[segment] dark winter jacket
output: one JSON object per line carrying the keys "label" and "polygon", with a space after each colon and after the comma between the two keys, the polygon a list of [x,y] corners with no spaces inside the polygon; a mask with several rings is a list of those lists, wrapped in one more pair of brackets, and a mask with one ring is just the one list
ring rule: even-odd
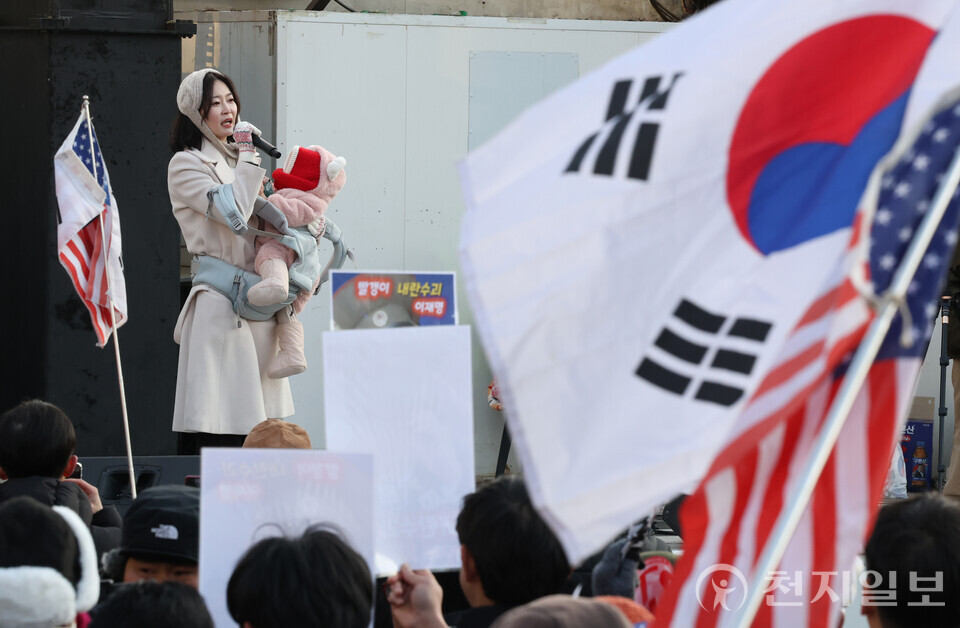
{"label": "dark winter jacket", "polygon": [[73,483],[60,481],[52,478],[34,476],[30,477],[12,479],[0,484],[0,503],[17,496],[28,496],[50,506],[57,505],[66,507],[77,513],[90,528],[99,559],[106,552],[119,546],[121,537],[122,519],[118,511],[112,506],[106,506],[94,515],[90,502],[79,486]]}

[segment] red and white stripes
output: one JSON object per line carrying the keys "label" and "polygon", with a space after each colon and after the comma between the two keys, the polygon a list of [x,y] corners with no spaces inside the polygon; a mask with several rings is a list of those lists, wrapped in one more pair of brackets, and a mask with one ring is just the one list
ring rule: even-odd
{"label": "red and white stripes", "polygon": [[69,240],[59,254],[61,263],[67,271],[77,292],[90,314],[92,323],[97,336],[99,346],[105,345],[112,331],[113,319],[113,311],[108,293],[109,285],[102,249],[100,222],[99,218],[91,221]]}
{"label": "red and white stripes", "polygon": [[[832,284],[808,310],[785,345],[778,365],[769,372],[739,420],[736,437],[719,454],[695,494],[689,497],[681,513],[686,549],[674,581],[681,584],[660,607],[657,625],[711,627],[733,626],[738,605],[743,603],[758,557],[769,539],[793,484],[799,481],[799,472],[813,453],[811,449],[844,376],[834,374],[844,358],[857,346],[873,314],[839,268]],[[799,525],[776,572],[766,575],[768,591],[753,626],[834,626],[844,601],[844,591],[853,581],[852,565],[879,500],[904,404],[910,399],[920,359],[904,358],[875,363],[848,418]],[[716,604],[720,590],[725,590],[723,604]]]}

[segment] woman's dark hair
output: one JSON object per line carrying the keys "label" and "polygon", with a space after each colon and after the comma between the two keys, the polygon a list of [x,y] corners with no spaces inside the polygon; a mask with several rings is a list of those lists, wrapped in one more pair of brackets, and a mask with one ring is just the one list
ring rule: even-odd
{"label": "woman's dark hair", "polygon": [[75,450],[76,438],[74,427],[68,417],[58,406],[35,399],[26,401],[0,415],[0,465],[9,478],[39,476],[59,479]]}
{"label": "woman's dark hair", "polygon": [[[170,140],[169,144],[172,151],[177,152],[190,148],[200,149],[202,144],[203,136],[199,128],[183,113],[178,113],[171,129]],[[203,79],[201,106],[199,110],[201,117],[205,117],[209,110],[213,99],[212,91],[215,81],[222,81],[233,95],[237,110],[237,115],[239,116],[241,105],[235,86],[230,78],[217,72],[208,72]]]}
{"label": "woman's dark hair", "polygon": [[251,547],[242,557],[233,571],[227,586],[227,605],[231,616],[239,625],[248,622],[257,628],[287,628],[293,626],[334,626],[338,628],[364,628],[369,625],[373,600],[373,581],[365,560],[342,539],[340,535],[328,526],[314,526],[297,538],[274,537],[262,540]]}

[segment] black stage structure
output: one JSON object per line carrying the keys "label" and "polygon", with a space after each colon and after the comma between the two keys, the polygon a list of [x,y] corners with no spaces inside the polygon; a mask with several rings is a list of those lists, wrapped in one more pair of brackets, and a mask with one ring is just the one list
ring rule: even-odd
{"label": "black stage structure", "polygon": [[167,135],[176,111],[175,96],[181,77],[181,39],[195,33],[195,24],[172,20],[172,0],[21,0],[0,3],[0,72],[5,88],[0,104],[4,205],[8,220],[7,243],[0,253],[5,274],[0,412],[29,397],[39,397],[62,407],[76,424],[79,456],[117,456],[125,453],[114,347],[98,348],[88,314],[57,258],[57,217],[53,157],[81,113],[82,97],[89,94],[93,119],[120,213],[129,322],[120,329],[120,346],[134,453],[140,456],[176,453],[176,435],[170,430],[177,368],[177,347],[171,336],[179,311],[179,236],[166,191]]}

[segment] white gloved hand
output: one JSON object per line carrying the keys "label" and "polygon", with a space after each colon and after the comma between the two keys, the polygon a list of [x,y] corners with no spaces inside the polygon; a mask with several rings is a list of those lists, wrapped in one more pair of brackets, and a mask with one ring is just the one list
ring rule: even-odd
{"label": "white gloved hand", "polygon": [[321,216],[306,225],[306,227],[312,236],[318,240],[322,238],[325,226],[325,217]]}
{"label": "white gloved hand", "polygon": [[236,124],[234,128],[233,139],[239,150],[239,158],[250,163],[259,163],[259,159],[253,144],[253,135],[261,135],[260,130],[250,123],[245,121],[241,121]]}

